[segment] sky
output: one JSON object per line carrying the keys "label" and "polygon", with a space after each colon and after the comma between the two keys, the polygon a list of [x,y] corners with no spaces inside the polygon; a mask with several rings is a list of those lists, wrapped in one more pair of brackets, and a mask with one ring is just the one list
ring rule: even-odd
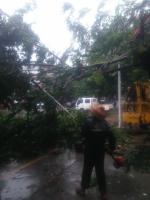
{"label": "sky", "polygon": [[[34,0],[37,4],[37,8],[33,11],[29,12],[25,17],[24,20],[28,23],[32,23],[32,28],[35,33],[39,36],[42,43],[46,45],[49,49],[51,51],[52,51],[59,56],[69,47],[71,39],[71,33],[68,31],[65,20],[65,16],[62,12],[62,7],[64,2],[67,2],[72,4],[74,8],[78,11],[82,8],[87,7],[91,9],[91,11],[89,17],[87,21],[89,25],[92,24],[96,10],[100,2],[100,0],[79,0],[81,1],[75,0]],[[0,0],[0,9],[4,11],[6,13],[10,15],[14,13],[16,9],[18,9],[22,7],[27,3],[31,2],[32,0]],[[119,2],[121,0],[109,0],[109,4],[107,4],[107,9],[110,10],[116,6]]]}

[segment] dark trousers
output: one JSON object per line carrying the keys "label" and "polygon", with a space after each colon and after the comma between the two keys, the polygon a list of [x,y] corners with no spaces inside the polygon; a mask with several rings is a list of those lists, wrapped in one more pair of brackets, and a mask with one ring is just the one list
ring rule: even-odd
{"label": "dark trousers", "polygon": [[83,169],[82,175],[81,186],[85,189],[89,188],[90,181],[93,168],[95,166],[96,175],[98,183],[99,189],[99,190],[101,193],[105,193],[106,191],[106,178],[104,168],[104,154],[100,155],[93,154],[89,155],[90,154],[84,154],[84,158]]}

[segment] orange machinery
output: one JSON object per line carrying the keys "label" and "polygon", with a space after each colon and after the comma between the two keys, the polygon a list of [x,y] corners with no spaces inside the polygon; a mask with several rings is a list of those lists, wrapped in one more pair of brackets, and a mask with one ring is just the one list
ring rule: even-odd
{"label": "orange machinery", "polygon": [[123,121],[129,124],[139,124],[140,126],[144,125],[149,125],[150,123],[150,82],[135,82],[135,86],[136,100],[134,100],[130,102],[125,102],[123,105]]}

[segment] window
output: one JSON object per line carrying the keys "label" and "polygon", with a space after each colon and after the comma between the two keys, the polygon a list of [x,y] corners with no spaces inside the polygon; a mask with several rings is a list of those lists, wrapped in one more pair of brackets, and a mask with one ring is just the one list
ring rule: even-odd
{"label": "window", "polygon": [[90,99],[85,99],[85,103],[90,103]]}
{"label": "window", "polygon": [[80,103],[83,103],[83,99],[79,99],[77,103],[78,106]]}

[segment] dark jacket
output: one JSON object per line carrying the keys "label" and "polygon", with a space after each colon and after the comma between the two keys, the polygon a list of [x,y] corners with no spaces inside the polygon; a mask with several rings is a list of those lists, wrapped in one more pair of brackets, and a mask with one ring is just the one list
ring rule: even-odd
{"label": "dark jacket", "polygon": [[131,91],[133,90],[129,90],[128,92],[127,90],[126,98],[126,102],[130,102],[135,101],[137,100],[136,91],[135,90]]}
{"label": "dark jacket", "polygon": [[107,122],[106,120],[100,120],[94,117],[90,117],[92,118],[87,119],[84,124],[81,133],[82,133],[82,137],[85,138],[84,147],[84,152],[87,153],[93,153],[100,154],[105,152],[105,144],[107,137],[108,139],[109,144],[109,148],[111,151],[115,150],[116,139],[111,129],[111,127]]}

